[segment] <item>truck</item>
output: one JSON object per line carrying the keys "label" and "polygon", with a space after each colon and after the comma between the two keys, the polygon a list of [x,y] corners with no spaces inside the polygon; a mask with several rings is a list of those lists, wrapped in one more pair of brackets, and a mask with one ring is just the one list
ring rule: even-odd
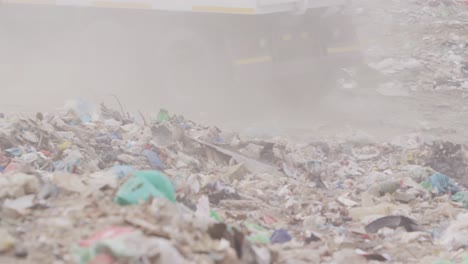
{"label": "truck", "polygon": [[[324,90],[332,86],[343,68],[359,64],[362,59],[356,34],[348,9],[350,0],[0,0],[0,35],[3,45],[3,66],[7,65],[10,73],[3,71],[5,79],[27,77],[37,85],[75,87],[77,91],[99,91],[106,87],[110,87],[119,94],[140,94],[143,101],[160,103],[176,100],[178,108],[193,103],[201,107],[209,101],[247,103],[247,98],[253,98],[258,102],[260,98],[275,97],[282,99],[287,95],[297,95],[297,99],[308,99],[315,94],[308,91]],[[295,90],[295,82],[307,87]]]}

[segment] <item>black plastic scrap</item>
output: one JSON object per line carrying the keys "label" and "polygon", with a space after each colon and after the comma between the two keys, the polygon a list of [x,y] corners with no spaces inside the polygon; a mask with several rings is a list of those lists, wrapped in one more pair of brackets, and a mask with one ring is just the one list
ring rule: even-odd
{"label": "black plastic scrap", "polygon": [[244,237],[243,233],[235,228],[230,228],[224,223],[216,223],[209,227],[208,232],[211,238],[216,239],[221,239],[223,238],[229,241],[232,248],[235,249],[238,258],[241,259],[246,248],[244,245],[247,242]]}
{"label": "black plastic scrap", "polygon": [[384,255],[377,253],[369,253],[364,251],[360,249],[356,249],[356,253],[364,257],[368,260],[382,261],[380,262],[382,262],[391,260],[389,256]]}
{"label": "black plastic scrap", "polygon": [[305,239],[305,243],[307,244],[311,244],[309,243],[313,242],[321,241],[321,238],[313,233],[311,233],[311,235]]}
{"label": "black plastic scrap", "polygon": [[224,183],[220,181],[214,181],[216,182],[209,183],[206,187],[206,188],[208,192],[208,196],[210,203],[217,205],[221,200],[232,199],[238,200],[242,198],[241,197],[233,187]]}
{"label": "black plastic scrap", "polygon": [[385,256],[378,254],[368,254],[363,256],[368,260],[372,260],[384,262],[384,261],[388,261],[388,260]]}
{"label": "black plastic scrap", "polygon": [[378,219],[370,223],[365,227],[365,231],[368,233],[376,233],[381,229],[385,227],[393,229],[395,229],[399,227],[404,227],[406,231],[410,232],[417,231],[421,231],[421,229],[419,225],[412,219],[404,216],[387,216]]}

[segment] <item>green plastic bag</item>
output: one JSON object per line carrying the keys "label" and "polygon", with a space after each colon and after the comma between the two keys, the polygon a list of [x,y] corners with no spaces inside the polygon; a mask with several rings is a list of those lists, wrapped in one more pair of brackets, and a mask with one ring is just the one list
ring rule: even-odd
{"label": "green plastic bag", "polygon": [[164,198],[172,202],[176,202],[174,188],[168,177],[163,173],[156,171],[138,171],[120,187],[113,201],[121,205],[133,205],[137,204],[141,201],[147,201],[150,197],[159,198]]}
{"label": "green plastic bag", "polygon": [[210,217],[215,220],[219,222],[222,222],[222,219],[219,214],[215,211],[211,210],[210,213]]}
{"label": "green plastic bag", "polygon": [[262,232],[264,233],[259,233],[250,235],[248,238],[248,240],[254,243],[261,244],[269,244],[270,240],[270,234],[268,233],[266,233]]}
{"label": "green plastic bag", "polygon": [[458,192],[452,196],[452,199],[453,201],[462,203],[462,204],[464,208],[468,208],[468,191],[460,191],[462,192]]}
{"label": "green plastic bag", "polygon": [[168,121],[170,120],[170,116],[168,111],[165,109],[160,109],[160,110],[157,116],[156,122],[159,124],[163,122]]}
{"label": "green plastic bag", "polygon": [[430,192],[434,191],[433,190],[433,187],[431,183],[427,180],[420,183],[420,185],[425,189]]}
{"label": "green plastic bag", "polygon": [[265,228],[257,224],[253,223],[244,223],[245,227],[252,233],[248,236],[248,240],[254,243],[263,244],[268,244],[270,243],[270,239],[272,232]]}

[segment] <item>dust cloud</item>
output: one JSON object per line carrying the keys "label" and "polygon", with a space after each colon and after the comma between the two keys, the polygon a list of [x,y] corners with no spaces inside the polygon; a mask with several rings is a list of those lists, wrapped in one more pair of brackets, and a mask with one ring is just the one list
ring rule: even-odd
{"label": "dust cloud", "polygon": [[[332,134],[348,129],[362,129],[384,137],[417,128],[421,114],[412,99],[385,97],[375,92],[380,76],[376,71],[364,71],[360,77],[364,81],[351,90],[341,89],[332,89],[322,92],[310,78],[306,81],[295,77],[281,83],[280,92],[270,89],[271,82],[259,80],[241,80],[250,85],[241,85],[224,80],[226,85],[215,91],[204,91],[202,84],[181,84],[180,91],[164,91],[159,79],[165,74],[164,70],[156,68],[158,35],[153,33],[155,25],[151,11],[96,10],[83,8],[2,5],[0,9],[0,111],[5,112],[25,112],[48,111],[62,106],[65,100],[79,97],[116,106],[113,94],[118,97],[128,112],[140,110],[152,117],[162,107],[200,121],[236,129],[254,128],[272,133],[300,133],[308,135]],[[377,27],[364,17],[358,17],[356,21],[363,50],[376,41],[392,45],[381,34],[384,25],[391,26],[392,21],[382,21]],[[181,99],[188,93],[199,101],[197,105],[191,105]],[[356,1],[354,8],[358,9],[360,4],[367,1]],[[214,70],[213,75],[221,78],[215,68],[206,70]],[[177,79],[177,72],[171,77]]]}

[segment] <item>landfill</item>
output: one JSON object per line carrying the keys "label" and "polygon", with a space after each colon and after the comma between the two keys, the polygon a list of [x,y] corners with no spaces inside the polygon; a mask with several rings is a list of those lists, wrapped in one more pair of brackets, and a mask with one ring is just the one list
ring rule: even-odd
{"label": "landfill", "polygon": [[365,48],[369,66],[381,75],[380,93],[392,96],[407,96],[408,92],[421,91],[439,91],[462,90],[468,89],[468,84],[466,80],[468,75],[466,47],[468,42],[466,31],[468,20],[468,6],[466,1],[452,0],[437,1],[433,0],[414,0],[410,1],[396,0],[392,1],[370,0],[353,0],[355,8],[351,11],[364,35],[373,37],[361,39],[363,47]]}
{"label": "landfill", "polygon": [[0,197],[1,201],[0,250],[2,264],[23,260],[27,263],[342,263],[377,263],[466,263],[468,256],[463,250],[468,246],[466,216],[468,205],[468,182],[466,178],[468,151],[465,146],[449,142],[399,137],[392,141],[383,143],[359,140],[334,140],[300,143],[281,138],[255,138],[196,123],[163,109],[154,119],[143,122],[102,105],[79,100],[59,111],[28,117],[20,115],[6,115],[0,119]]}
{"label": "landfill", "polygon": [[[201,263],[214,264],[325,263],[336,264],[373,263],[468,264],[468,145],[445,138],[448,129],[441,125],[435,129],[442,137],[425,136],[421,129],[415,133],[395,134],[391,140],[379,141],[361,135],[329,137],[306,141],[280,136],[270,136],[236,132],[192,120],[163,108],[149,119],[140,112],[132,116],[101,103],[77,99],[68,102],[58,110],[30,115],[0,112],[0,263],[108,264],[117,263]],[[362,42],[369,68],[375,71],[380,83],[374,91],[388,97],[411,97],[416,92],[443,92],[468,89],[467,36],[468,2],[451,0],[356,0],[351,12],[364,34],[375,36]]]}

